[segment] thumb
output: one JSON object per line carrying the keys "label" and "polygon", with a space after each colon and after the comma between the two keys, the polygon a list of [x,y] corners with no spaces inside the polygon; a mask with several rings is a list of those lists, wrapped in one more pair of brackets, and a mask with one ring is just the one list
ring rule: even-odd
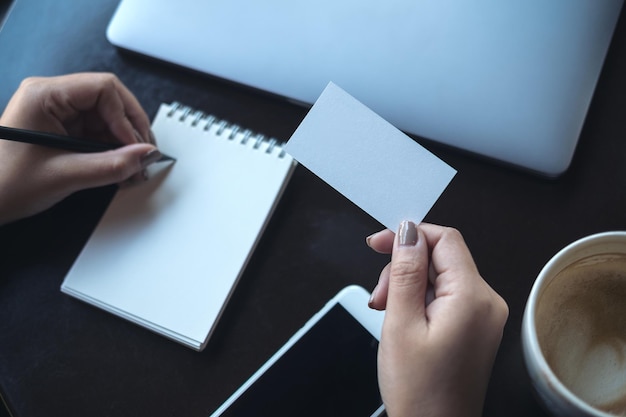
{"label": "thumb", "polygon": [[161,154],[155,146],[148,144],[132,144],[113,150],[104,152],[87,154],[68,154],[61,171],[69,178],[68,184],[72,184],[74,191],[123,182],[144,169],[152,163],[157,161],[161,158]]}
{"label": "thumb", "polygon": [[387,301],[387,317],[398,320],[397,324],[402,326],[417,319],[424,318],[426,305],[425,300],[428,281],[428,246],[422,231],[412,222],[404,221],[400,226],[394,242],[389,273],[389,281]]}

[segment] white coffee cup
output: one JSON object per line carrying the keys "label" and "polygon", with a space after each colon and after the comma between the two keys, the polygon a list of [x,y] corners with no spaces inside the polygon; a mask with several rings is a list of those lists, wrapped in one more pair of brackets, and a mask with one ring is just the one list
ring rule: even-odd
{"label": "white coffee cup", "polygon": [[533,286],[527,302],[522,325],[522,344],[525,362],[534,388],[547,410],[557,416],[604,416],[626,415],[626,232],[607,232],[589,236],[572,243],[557,253],[542,269]]}

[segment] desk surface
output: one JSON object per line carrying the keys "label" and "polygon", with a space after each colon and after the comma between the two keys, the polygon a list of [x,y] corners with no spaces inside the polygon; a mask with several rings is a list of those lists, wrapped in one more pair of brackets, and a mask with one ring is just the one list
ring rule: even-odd
{"label": "desk surface", "polygon": [[[371,290],[388,258],[368,250],[363,238],[379,229],[379,225],[303,168],[299,166],[206,351],[198,353],[60,293],[61,280],[82,247],[112,192],[111,187],[78,193],[44,214],[0,228],[0,390],[14,416],[83,415],[204,416],[215,408],[341,287],[355,282]],[[626,43],[626,21],[621,18],[570,170],[558,180],[544,180],[431,144],[426,145],[460,172],[425,220],[461,229],[484,277],[507,301],[511,311],[485,403],[484,416],[545,416],[533,396],[521,355],[520,328],[525,300],[534,279],[544,263],[565,244],[590,233],[626,228]],[[52,75],[81,71],[114,71],[134,92],[152,117],[160,102],[179,101],[272,136],[288,139],[306,113],[306,109],[229,84],[121,53],[106,42],[104,31],[118,1],[60,2],[53,0],[19,0],[0,34],[0,109],[4,107],[23,77],[34,75]]]}

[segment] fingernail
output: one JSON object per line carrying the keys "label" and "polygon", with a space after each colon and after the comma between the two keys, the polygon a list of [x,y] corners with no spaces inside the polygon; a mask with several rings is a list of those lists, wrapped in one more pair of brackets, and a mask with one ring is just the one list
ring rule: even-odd
{"label": "fingernail", "polygon": [[368,306],[371,308],[373,304],[375,298],[376,292],[378,288],[378,285],[376,285],[372,291],[368,302]]}
{"label": "fingernail", "polygon": [[143,143],[145,142],[143,138],[138,131],[134,129],[133,131],[136,139],[139,143]]}
{"label": "fingernail", "polygon": [[153,149],[142,156],[141,161],[142,167],[145,168],[151,164],[161,159],[162,155],[158,149]]}
{"label": "fingernail", "polygon": [[400,226],[398,234],[398,242],[400,246],[415,246],[417,242],[418,238],[417,230],[416,226],[413,222],[409,221],[403,221]]}
{"label": "fingernail", "polygon": [[371,246],[371,241],[373,238],[373,237],[378,235],[382,233],[382,231],[378,231],[366,237],[366,243],[370,248]]}
{"label": "fingernail", "polygon": [[156,139],[154,134],[152,130],[150,130],[149,133],[149,140],[151,144],[156,145]]}

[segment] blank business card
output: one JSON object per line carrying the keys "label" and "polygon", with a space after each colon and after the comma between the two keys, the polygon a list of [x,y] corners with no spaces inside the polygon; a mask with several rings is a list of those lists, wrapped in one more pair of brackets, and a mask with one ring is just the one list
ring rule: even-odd
{"label": "blank business card", "polygon": [[420,223],[455,175],[455,170],[333,83],[330,82],[285,146],[285,150],[299,162],[386,227],[395,232],[403,219]]}

